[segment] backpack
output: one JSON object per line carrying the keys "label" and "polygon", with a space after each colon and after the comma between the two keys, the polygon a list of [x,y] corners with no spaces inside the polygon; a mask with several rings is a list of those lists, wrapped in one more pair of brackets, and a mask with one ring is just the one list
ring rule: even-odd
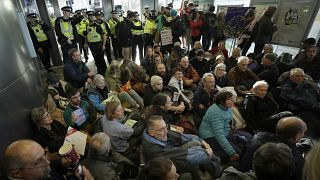
{"label": "backpack", "polygon": [[185,134],[191,134],[195,135],[197,134],[197,130],[195,126],[189,121],[185,118],[183,117],[182,116],[175,125],[178,126],[183,127],[184,131],[182,132]]}

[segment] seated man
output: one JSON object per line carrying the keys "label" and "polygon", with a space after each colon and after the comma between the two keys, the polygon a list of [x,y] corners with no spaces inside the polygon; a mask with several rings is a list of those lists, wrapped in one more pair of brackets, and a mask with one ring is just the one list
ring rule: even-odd
{"label": "seated man", "polygon": [[255,81],[260,80],[254,72],[247,68],[249,63],[249,59],[247,57],[243,56],[242,56],[238,58],[238,61],[237,66],[233,67],[228,73],[228,79],[229,85],[234,87],[236,91],[236,93],[240,96],[244,96],[248,93],[249,93],[250,88],[251,88]]}
{"label": "seated man", "polygon": [[183,73],[183,80],[185,89],[190,90],[195,93],[197,86],[198,81],[199,83],[200,77],[196,70],[190,65],[188,57],[184,57],[180,60],[179,67],[182,69]]}
{"label": "seated man", "polygon": [[294,63],[294,67],[300,68],[304,70],[304,72],[312,77],[314,81],[316,81],[318,84],[320,81],[320,71],[319,73],[320,65],[320,60],[319,56],[317,56],[318,51],[318,47],[317,47],[313,45],[311,46],[309,46],[306,48],[305,55],[300,61],[295,64]]}
{"label": "seated man", "polygon": [[147,85],[145,93],[143,99],[145,107],[151,105],[152,99],[154,96],[156,94],[162,91],[163,87],[163,81],[161,77],[155,75],[151,77],[150,83],[151,84]]}
{"label": "seated man", "polygon": [[269,53],[273,53],[273,46],[270,44],[265,44],[263,50],[263,52],[257,55],[256,54],[255,61],[259,67],[260,65],[261,67],[261,63],[263,56],[264,58],[264,55]]}
{"label": "seated man", "polygon": [[72,87],[70,84],[65,81],[61,80],[59,80],[56,74],[52,72],[49,72],[47,78],[47,80],[48,86],[46,90],[47,94],[50,94],[53,99],[54,100],[56,105],[61,109],[65,109],[68,103],[68,101],[66,97],[66,91]]}
{"label": "seated man", "polygon": [[87,66],[82,62],[81,58],[81,54],[79,50],[74,48],[75,49],[71,49],[69,52],[70,61],[67,61],[64,66],[64,76],[65,80],[71,84],[72,86],[73,87],[78,89],[83,87],[85,86],[85,82],[89,82],[88,83],[92,82],[91,78],[94,76],[93,72],[90,72]]}
{"label": "seated man", "polygon": [[217,47],[213,47],[209,52],[215,57],[218,55],[223,55],[225,58],[226,60],[228,57],[228,51],[225,47],[225,43],[226,44],[224,40],[222,40],[218,42],[218,46]]}
{"label": "seated man", "polygon": [[307,127],[304,121],[297,117],[288,117],[281,119],[278,123],[276,127],[276,134],[265,132],[260,132],[255,135],[252,139],[247,148],[244,154],[242,159],[239,164],[239,170],[246,172],[253,169],[253,164],[254,154],[257,149],[264,144],[269,142],[278,143],[283,143],[289,146],[290,149],[294,158],[294,168],[293,175],[292,179],[300,179],[302,176],[302,172],[304,161],[302,154],[298,150],[296,144],[303,138],[304,134],[307,130]]}
{"label": "seated man", "polygon": [[162,78],[163,80],[164,87],[165,86],[167,86],[171,78],[170,74],[167,69],[166,66],[163,62],[159,62],[161,63],[156,63],[155,68],[155,75],[156,75]]}
{"label": "seated man", "polygon": [[67,126],[70,126],[78,130],[82,130],[86,132],[91,135],[94,133],[93,124],[96,119],[96,115],[97,115],[94,107],[87,102],[83,100],[81,100],[81,96],[79,90],[73,88],[67,91],[67,97],[69,100],[69,104],[66,108],[64,112],[64,119],[66,123]]}
{"label": "seated man", "polygon": [[314,38],[308,38],[302,41],[301,51],[294,57],[292,61],[292,65],[295,66],[295,64],[296,64],[301,60],[305,58],[306,52],[306,48],[308,48],[308,47],[316,44],[316,39]]}
{"label": "seated man", "polygon": [[194,59],[192,58],[196,57],[196,51],[200,49],[202,49],[202,45],[200,41],[196,41],[194,44],[193,48],[190,50],[188,57],[188,59]]}
{"label": "seated man", "polygon": [[[108,135],[102,132],[99,132],[94,135],[91,142],[90,147],[89,153],[87,157],[84,161],[83,164],[89,169],[92,174],[94,178],[98,179],[111,180],[120,179],[119,174],[119,173],[123,173],[125,172],[121,172],[119,166],[122,165],[126,165],[126,167],[133,167],[129,169],[126,169],[126,173],[128,173],[132,172],[135,168],[134,169],[134,164],[129,160],[120,154],[116,152],[111,150],[111,146],[110,139]],[[136,171],[135,174],[137,173]]]}
{"label": "seated man", "polygon": [[320,126],[318,121],[320,117],[320,95],[317,87],[313,85],[305,80],[305,75],[303,70],[299,68],[295,68],[290,71],[290,79],[286,81],[283,85],[281,89],[280,97],[287,103],[289,110],[294,112],[299,117],[303,118],[309,128],[307,134],[315,138],[320,137],[320,133],[319,130]]}
{"label": "seated man", "polygon": [[[222,175],[218,180],[242,179],[249,180],[289,180],[294,172],[294,166],[293,164],[294,158],[288,146],[282,143],[274,144],[276,143],[266,143],[259,148],[254,155],[253,162],[254,162],[253,169],[254,171],[244,173],[237,171],[234,167],[230,167],[225,170]],[[300,177],[297,179],[301,179]]]}
{"label": "seated man", "polygon": [[262,80],[264,80],[269,84],[270,88],[269,88],[270,90],[274,87],[276,86],[277,80],[279,76],[279,71],[278,67],[276,63],[277,55],[274,53],[268,53],[263,56],[261,64],[262,66],[255,72],[257,72],[257,76]]}
{"label": "seated man", "polygon": [[[48,180],[65,179],[64,174],[59,174],[51,170],[49,161],[46,157],[45,153],[43,149],[37,142],[30,140],[18,140],[9,145],[6,149],[4,153],[4,163],[5,167],[3,169],[7,179],[13,179],[36,180]],[[82,167],[84,179],[89,180],[94,180],[89,170],[88,171],[83,165]]]}
{"label": "seated man", "polygon": [[206,167],[212,177],[212,178],[217,176],[220,174],[221,170],[219,159],[213,154],[212,150],[209,145],[198,137],[193,135],[182,134],[168,130],[167,125],[161,116],[151,116],[147,122],[147,128],[143,134],[142,147],[143,154],[145,159],[147,163],[153,158],[159,156],[163,156],[172,160],[175,164],[177,168],[178,173],[188,172],[192,172],[193,178],[197,176],[197,172],[196,168],[198,165],[202,165]]}
{"label": "seated man", "polygon": [[153,49],[150,45],[149,47],[148,45],[147,50],[145,57],[144,57],[141,62],[141,66],[145,69],[147,74],[150,76],[154,74],[154,63],[153,59],[154,57],[153,53]]}
{"label": "seated man", "polygon": [[218,92],[217,88],[216,90],[215,79],[212,73],[205,73],[202,78],[201,83],[202,81],[203,86],[199,86],[199,87],[194,96],[193,107],[194,109],[194,113],[199,116],[200,117],[198,117],[200,121],[195,121],[196,128],[197,127],[199,127],[203,116],[204,116],[207,110],[214,102],[215,96]]}
{"label": "seated man", "polygon": [[[173,75],[169,82],[168,86],[169,86],[173,87],[177,89],[180,95],[181,96],[182,96],[184,100],[187,104],[191,105],[191,97],[190,99],[191,93],[193,96],[192,92],[186,92],[183,85],[183,74],[181,69],[179,68],[175,68],[173,71]],[[187,95],[190,95],[188,98]]]}
{"label": "seated man", "polygon": [[[144,103],[145,107],[152,105],[153,99],[155,95],[162,92],[168,94],[168,95],[172,100],[174,95],[174,93],[179,91],[173,87],[164,87],[162,78],[159,76],[154,75],[154,76],[151,77],[151,80],[149,85],[147,85],[146,90],[144,97]],[[171,106],[170,110],[174,112],[178,110],[179,111],[184,111],[184,105],[183,98],[180,96],[179,96],[177,104],[176,104],[173,106]]]}
{"label": "seated man", "polygon": [[200,77],[202,77],[204,73],[208,72],[210,68],[208,64],[207,60],[204,59],[204,51],[201,49],[200,49],[196,51],[196,57],[195,57],[189,61],[192,66],[197,72]]}
{"label": "seated man", "polygon": [[281,118],[285,117],[292,116],[292,113],[288,111],[280,112],[278,103],[274,99],[270,93],[267,93],[269,86],[267,82],[263,81],[257,81],[253,86],[252,90],[253,90],[252,95],[245,96],[244,106],[245,107],[241,109],[241,113],[246,123],[246,130],[252,133],[257,132],[255,131],[273,132],[277,123]]}

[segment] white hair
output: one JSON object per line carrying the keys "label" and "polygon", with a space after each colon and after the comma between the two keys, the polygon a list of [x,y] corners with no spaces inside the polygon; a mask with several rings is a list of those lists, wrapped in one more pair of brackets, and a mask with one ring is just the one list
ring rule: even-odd
{"label": "white hair", "polygon": [[290,77],[297,74],[301,74],[304,75],[305,74],[303,69],[299,68],[294,68],[290,70]]}
{"label": "white hair", "polygon": [[256,81],[253,86],[253,89],[255,89],[261,86],[266,86],[268,89],[269,86],[267,82],[263,80],[259,81]]}
{"label": "white hair", "polygon": [[272,44],[266,44],[265,43],[264,48],[269,48],[273,50],[273,48]]}
{"label": "white hair", "polygon": [[201,82],[203,83],[206,78],[210,76],[214,78],[215,79],[213,74],[211,73],[205,73],[202,77]]}
{"label": "white hair", "polygon": [[222,68],[226,69],[226,65],[224,63],[220,63],[218,64],[217,64],[213,72],[216,76],[216,73],[218,68]]}
{"label": "white hair", "polygon": [[245,56],[240,56],[237,61],[237,64],[239,64],[244,61],[245,61],[249,62],[249,58]]}
{"label": "white hair", "polygon": [[111,147],[110,138],[108,135],[103,132],[98,132],[100,133],[96,133],[93,137],[92,135],[91,146],[91,153],[96,153],[97,155],[101,155],[107,152],[108,149],[109,151]]}

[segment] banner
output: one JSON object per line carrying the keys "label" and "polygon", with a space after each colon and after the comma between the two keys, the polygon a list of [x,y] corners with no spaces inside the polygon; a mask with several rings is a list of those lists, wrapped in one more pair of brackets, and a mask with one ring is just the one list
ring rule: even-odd
{"label": "banner", "polygon": [[227,37],[237,37],[238,33],[245,27],[245,15],[248,10],[251,9],[255,10],[255,7],[228,7],[227,12],[225,18],[226,26],[226,30],[225,28],[224,32]]}
{"label": "banner", "polygon": [[316,1],[307,0],[305,1],[295,1],[295,2],[287,0],[288,1],[282,1],[279,6],[277,10],[277,17],[275,17],[274,25],[275,23],[278,29],[273,35],[272,43],[276,44],[289,46],[299,47],[304,38],[306,38],[306,34],[310,26],[314,21],[314,15],[316,8]]}

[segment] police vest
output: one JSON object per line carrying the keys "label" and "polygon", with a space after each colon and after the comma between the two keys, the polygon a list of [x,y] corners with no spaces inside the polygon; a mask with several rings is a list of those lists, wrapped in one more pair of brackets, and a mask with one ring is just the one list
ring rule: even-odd
{"label": "police vest", "polygon": [[47,36],[43,30],[41,26],[41,24],[37,24],[36,26],[32,26],[32,29],[35,34],[36,38],[37,38],[37,42],[43,42],[47,40],[48,40]]}
{"label": "police vest", "polygon": [[60,26],[62,34],[65,34],[63,35],[69,39],[67,40],[73,40],[74,38],[73,32],[73,28],[71,23],[70,21],[66,22],[64,22],[61,18],[60,22]]}
{"label": "police vest", "polygon": [[[169,17],[164,15],[164,16],[166,20],[166,21],[171,22],[172,21],[172,17],[170,15]],[[167,30],[171,29],[170,25],[168,28],[167,26],[163,26],[164,31],[165,30]]]}
{"label": "police vest", "polygon": [[[137,30],[131,29],[132,33],[132,35],[142,35],[143,34],[143,30]],[[134,21],[134,26],[142,26],[142,22],[140,21],[136,21],[135,23]]]}
{"label": "police vest", "polygon": [[87,18],[83,18],[76,26],[78,34],[82,36],[84,36],[83,33],[86,29],[86,27],[89,23],[89,20]]}
{"label": "police vest", "polygon": [[144,27],[144,32],[145,34],[149,34],[153,35],[155,32],[157,28],[157,25],[154,20],[151,20],[147,19]]}
{"label": "police vest", "polygon": [[101,36],[98,32],[97,34],[96,27],[98,26],[93,25],[95,26],[87,26],[87,40],[89,43],[98,42],[102,41]]}
{"label": "police vest", "polygon": [[116,33],[115,34],[116,26],[118,23],[117,21],[112,18],[111,18],[108,23],[109,25],[110,30],[112,35],[115,37]]}
{"label": "police vest", "polygon": [[101,23],[98,22],[100,25],[105,35],[108,35],[108,33],[106,29],[106,23],[103,21],[101,21]]}

